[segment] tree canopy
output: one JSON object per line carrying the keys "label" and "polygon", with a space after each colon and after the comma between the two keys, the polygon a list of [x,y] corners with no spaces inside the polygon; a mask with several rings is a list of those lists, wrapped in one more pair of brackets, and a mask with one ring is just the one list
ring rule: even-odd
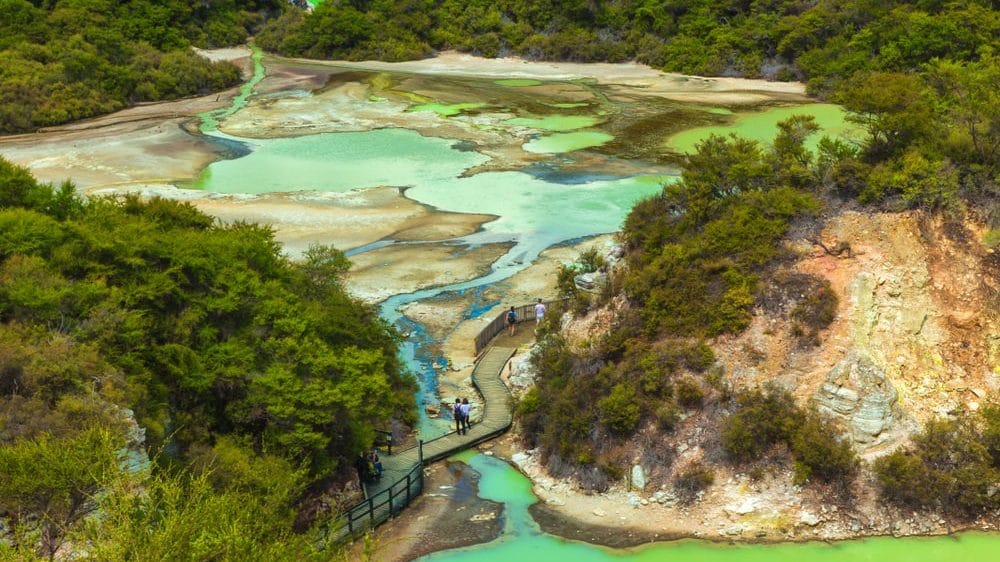
{"label": "tree canopy", "polygon": [[[155,459],[156,485],[203,494],[202,483],[175,480],[173,467],[191,467],[190,475],[211,474],[218,490],[239,489],[214,500],[195,495],[190,501],[238,501],[241,493],[258,490],[257,503],[278,492],[275,505],[258,507],[290,525],[307,484],[330,478],[338,469],[349,472],[350,460],[373,443],[376,429],[388,427],[390,419],[414,421],[414,383],[396,356],[399,335],[377,315],[376,309],[349,296],[339,282],[348,262],[336,248],[314,246],[300,263],[285,259],[269,228],[245,222],[222,226],[187,203],[130,196],[81,200],[68,183],[58,188],[36,182],[26,170],[0,160],[0,397],[0,511],[22,515],[17,522],[52,522],[52,526],[32,527],[44,549],[58,548],[59,536],[86,512],[95,486],[109,487],[119,471],[95,473],[97,466],[121,466],[117,456],[93,458],[111,442]],[[178,509],[214,510],[222,506],[189,505],[178,499]],[[141,523],[125,519],[103,521],[109,526]]]}
{"label": "tree canopy", "polygon": [[176,98],[223,89],[240,82],[240,71],[230,63],[213,63],[191,51],[190,46],[209,47],[233,45],[245,41],[249,32],[262,24],[266,16],[284,4],[277,0],[214,0],[195,3],[175,0],[0,0],[0,135],[77,120],[120,109],[134,103]]}

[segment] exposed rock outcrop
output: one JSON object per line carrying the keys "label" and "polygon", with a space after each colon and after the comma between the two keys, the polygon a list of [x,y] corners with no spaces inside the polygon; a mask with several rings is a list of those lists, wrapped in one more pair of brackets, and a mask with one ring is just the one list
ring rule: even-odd
{"label": "exposed rock outcrop", "polygon": [[897,403],[898,393],[882,369],[875,365],[868,356],[854,351],[833,368],[815,394],[818,409],[822,413],[843,419],[855,444],[861,448],[867,448],[884,441],[901,416]]}

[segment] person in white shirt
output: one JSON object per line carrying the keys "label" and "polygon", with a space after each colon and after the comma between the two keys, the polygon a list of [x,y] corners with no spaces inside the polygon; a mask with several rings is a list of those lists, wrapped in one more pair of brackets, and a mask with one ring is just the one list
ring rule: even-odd
{"label": "person in white shirt", "polygon": [[541,298],[539,298],[535,307],[535,314],[536,324],[540,324],[543,319],[546,311],[546,306],[543,302]]}

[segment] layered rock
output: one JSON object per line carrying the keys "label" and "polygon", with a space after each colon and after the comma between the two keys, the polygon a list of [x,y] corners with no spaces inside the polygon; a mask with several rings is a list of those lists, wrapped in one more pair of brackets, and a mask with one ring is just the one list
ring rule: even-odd
{"label": "layered rock", "polygon": [[900,419],[896,390],[883,371],[866,355],[854,352],[835,365],[815,394],[818,410],[822,413],[842,419],[847,427],[854,442],[863,449],[884,441],[886,435]]}

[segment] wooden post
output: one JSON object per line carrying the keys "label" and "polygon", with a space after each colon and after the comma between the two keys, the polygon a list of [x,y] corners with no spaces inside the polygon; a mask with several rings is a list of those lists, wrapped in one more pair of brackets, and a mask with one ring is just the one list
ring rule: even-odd
{"label": "wooden post", "polygon": [[408,505],[411,500],[411,493],[410,489],[411,483],[411,478],[410,476],[411,472],[408,472],[406,476],[406,504]]}
{"label": "wooden post", "polygon": [[419,440],[418,445],[418,462],[419,466],[423,467],[423,440]]}

